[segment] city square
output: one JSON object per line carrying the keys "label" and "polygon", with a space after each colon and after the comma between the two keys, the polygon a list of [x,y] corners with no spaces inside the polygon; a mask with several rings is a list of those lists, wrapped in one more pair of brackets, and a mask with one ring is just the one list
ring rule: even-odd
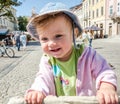
{"label": "city square", "polygon": [[[99,102],[108,102],[111,104],[110,102],[117,102],[117,95],[119,103],[120,103],[120,60],[120,47],[119,49],[120,41],[120,0],[86,0],[64,1],[59,0],[56,2],[52,2],[55,0],[43,0],[39,1],[27,0],[6,0],[8,1],[1,0],[0,3],[0,104],[16,104],[37,103],[35,102],[46,104],[99,104]],[[43,55],[45,52],[49,58],[44,59]],[[36,77],[40,80],[35,81],[37,84],[33,83]],[[65,62],[70,62],[66,68]],[[38,69],[41,74],[37,75]],[[37,95],[42,94],[39,96],[34,96],[35,94]],[[89,46],[84,48],[84,45]],[[94,87],[96,87],[97,94],[96,92]],[[24,100],[24,95],[27,97]],[[48,96],[50,95],[56,95],[54,96]],[[93,78],[96,82],[94,83]],[[51,57],[54,59],[52,61]],[[32,88],[33,90],[28,89]],[[81,56],[82,50],[83,52]],[[48,60],[46,63],[46,59]],[[100,57],[103,56],[104,58]]]}
{"label": "city square", "polygon": [[[3,70],[1,71],[0,76],[2,76],[0,82],[0,86],[1,90],[0,92],[2,95],[0,98],[0,102],[1,104],[6,103],[10,100],[11,97],[20,96],[24,97],[25,92],[31,85],[34,80],[34,78],[38,70],[39,61],[42,54],[42,51],[39,45],[39,43],[36,44],[38,45],[32,45],[28,46],[26,53],[24,51],[18,54],[16,54],[16,58],[17,56],[17,55],[22,57],[19,57],[19,59],[15,58],[12,62],[12,65],[10,61],[11,60],[13,59],[6,60],[7,59],[3,57],[4,58],[0,58],[0,66],[2,66]],[[120,78],[120,62],[119,55],[120,49],[118,48],[120,43],[120,37],[116,37],[118,38],[100,39],[93,40],[93,48],[95,48],[97,52],[98,52],[107,59],[107,61],[111,64],[113,69],[116,73],[118,81],[118,92],[120,95],[120,84],[119,86]],[[5,59],[6,61],[6,65],[5,63],[3,67],[2,64],[2,63]],[[9,71],[3,71],[5,70],[11,70]],[[8,68],[5,67],[7,66]]]}

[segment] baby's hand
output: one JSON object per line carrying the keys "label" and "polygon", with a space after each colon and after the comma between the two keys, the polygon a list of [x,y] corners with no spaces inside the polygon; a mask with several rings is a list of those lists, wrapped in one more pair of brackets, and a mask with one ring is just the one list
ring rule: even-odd
{"label": "baby's hand", "polygon": [[43,98],[44,100],[45,96],[42,92],[38,91],[37,91],[31,90],[33,91],[29,91],[25,96],[25,99],[28,104],[42,104]]}
{"label": "baby's hand", "polygon": [[114,86],[113,85],[108,83],[102,82],[100,88],[97,92],[97,97],[100,104],[118,104],[118,98],[117,93]]}

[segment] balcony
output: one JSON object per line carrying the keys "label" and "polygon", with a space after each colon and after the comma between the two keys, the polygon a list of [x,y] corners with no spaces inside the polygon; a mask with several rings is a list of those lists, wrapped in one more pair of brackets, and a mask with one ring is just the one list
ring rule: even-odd
{"label": "balcony", "polygon": [[115,12],[114,13],[109,15],[109,16],[111,19],[112,20],[115,22],[116,22],[120,21],[120,15],[116,15],[118,14]]}
{"label": "balcony", "polygon": [[89,16],[84,16],[84,21],[87,21],[91,18]]}

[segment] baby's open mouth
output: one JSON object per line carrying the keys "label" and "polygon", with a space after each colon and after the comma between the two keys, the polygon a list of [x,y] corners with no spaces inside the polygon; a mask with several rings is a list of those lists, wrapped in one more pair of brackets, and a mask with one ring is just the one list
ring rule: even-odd
{"label": "baby's open mouth", "polygon": [[56,48],[58,49],[53,49],[50,51],[55,52],[56,52],[60,50],[62,48]]}

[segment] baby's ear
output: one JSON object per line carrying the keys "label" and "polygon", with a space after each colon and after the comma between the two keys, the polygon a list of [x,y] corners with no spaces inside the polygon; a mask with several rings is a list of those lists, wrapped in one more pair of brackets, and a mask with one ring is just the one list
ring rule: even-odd
{"label": "baby's ear", "polygon": [[79,35],[79,30],[76,26],[74,29],[74,34],[76,39]]}

